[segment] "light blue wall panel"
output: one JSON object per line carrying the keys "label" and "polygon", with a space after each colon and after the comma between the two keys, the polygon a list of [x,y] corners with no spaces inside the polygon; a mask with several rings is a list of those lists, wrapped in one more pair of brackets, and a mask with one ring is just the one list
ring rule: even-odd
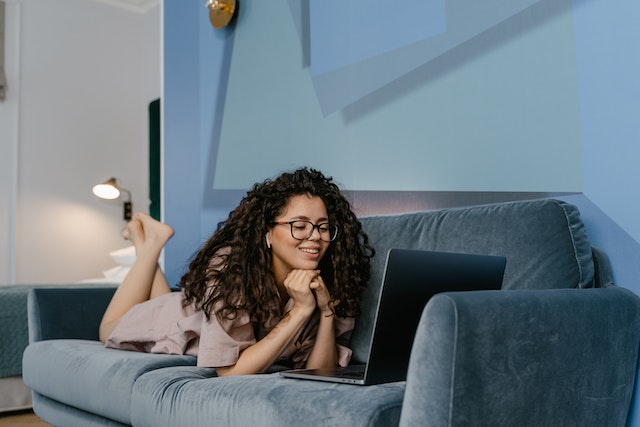
{"label": "light blue wall panel", "polygon": [[311,75],[315,76],[347,66],[446,32],[447,24],[446,0],[406,0],[400,5],[391,5],[388,0],[317,0],[310,2],[309,16],[310,38]]}
{"label": "light blue wall panel", "polygon": [[[245,0],[238,16],[220,139],[215,164],[213,187],[217,189],[248,189],[253,183],[288,169],[302,165],[314,166],[334,176],[348,189],[363,191],[533,191],[574,192],[582,190],[581,159],[574,154],[580,150],[573,22],[569,1],[540,2],[513,16],[512,3],[502,14],[510,17],[487,31],[340,111],[327,116],[323,115],[309,70],[293,16],[286,4]],[[338,96],[367,77],[359,73],[355,73],[330,92]],[[492,21],[481,13],[465,15],[457,13],[467,23],[473,23],[471,16],[481,17],[484,25]],[[387,61],[386,68],[397,66],[395,61]],[[460,33],[452,32],[453,44]]]}
{"label": "light blue wall panel", "polygon": [[[474,2],[455,0],[446,0],[444,4],[444,26],[440,23],[426,22],[418,26],[431,25],[432,35],[411,43],[407,43],[385,53],[356,61],[355,56],[351,62],[341,67],[319,75],[314,73],[314,83],[323,113],[326,115],[345,107],[394,80],[488,30],[501,24],[540,0],[504,0],[492,2]],[[416,39],[416,29],[405,26],[396,26],[383,32],[386,36],[395,41]],[[376,9],[379,29],[386,28],[385,24],[386,8]],[[328,19],[326,28],[312,29],[312,36],[333,31]],[[419,18],[425,5],[418,8],[413,5],[403,3],[399,8],[409,7]],[[435,4],[431,7],[435,9],[433,18],[440,19],[443,11],[438,9],[439,4]],[[312,2],[311,15],[322,7],[322,2]],[[359,23],[352,26],[352,33],[357,35],[360,28]],[[356,14],[352,12],[352,21],[356,23],[361,22]],[[346,46],[350,45],[350,40],[343,40]],[[310,17],[313,25],[314,16]]]}

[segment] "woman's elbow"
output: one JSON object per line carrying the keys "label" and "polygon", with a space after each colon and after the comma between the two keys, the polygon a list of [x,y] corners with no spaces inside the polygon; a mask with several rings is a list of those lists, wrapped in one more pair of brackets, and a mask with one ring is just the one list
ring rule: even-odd
{"label": "woman's elbow", "polygon": [[230,376],[239,375],[234,371],[235,365],[220,367],[215,368],[216,372],[219,377]]}

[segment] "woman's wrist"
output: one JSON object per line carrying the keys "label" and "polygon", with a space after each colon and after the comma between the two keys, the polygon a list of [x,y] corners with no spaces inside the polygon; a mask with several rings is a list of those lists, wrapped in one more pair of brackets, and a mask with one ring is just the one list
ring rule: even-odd
{"label": "woman's wrist", "polygon": [[289,313],[292,317],[301,317],[305,319],[309,318],[313,313],[314,309],[314,307],[308,307],[310,308],[300,306],[300,305],[295,304]]}
{"label": "woman's wrist", "polygon": [[334,311],[330,309],[325,309],[327,310],[322,310],[320,311],[321,317],[327,318],[331,318],[335,316],[335,312]]}

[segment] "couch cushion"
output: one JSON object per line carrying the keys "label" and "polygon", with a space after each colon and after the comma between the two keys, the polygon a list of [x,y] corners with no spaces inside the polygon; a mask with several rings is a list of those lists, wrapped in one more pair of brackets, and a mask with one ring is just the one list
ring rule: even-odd
{"label": "couch cushion", "polygon": [[418,249],[451,252],[460,252],[506,256],[507,262],[502,289],[546,289],[583,287],[592,287],[594,278],[594,268],[590,245],[578,209],[574,206],[558,200],[543,199],[520,202],[514,202],[395,215],[363,217],[361,221],[376,251],[372,264],[371,280],[362,300],[363,312],[358,320],[352,340],[353,358],[360,361],[365,360],[368,353],[369,339],[372,328],[375,303],[378,296],[387,252],[392,248]]}
{"label": "couch cushion", "polygon": [[133,424],[137,427],[190,426],[216,425],[241,427],[252,426],[350,426],[348,427],[398,425],[405,386],[404,382],[385,384],[373,387],[367,387],[283,378],[277,374],[271,374],[210,378],[216,374],[214,369],[183,367],[171,367],[147,373],[141,376],[135,384],[131,403]]}
{"label": "couch cushion", "polygon": [[108,349],[101,343],[96,341],[64,339],[43,341],[30,344],[25,351],[23,359],[24,383],[35,391],[55,401],[126,424],[130,424],[130,404],[133,385],[141,374],[163,367],[181,365],[195,365],[195,358],[190,356],[160,355]]}

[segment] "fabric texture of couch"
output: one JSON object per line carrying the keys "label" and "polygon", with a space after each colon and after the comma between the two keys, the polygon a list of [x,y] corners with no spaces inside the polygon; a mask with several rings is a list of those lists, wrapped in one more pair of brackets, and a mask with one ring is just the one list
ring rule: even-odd
{"label": "fabric texture of couch", "polygon": [[640,298],[630,291],[615,286],[607,255],[590,245],[577,208],[560,201],[547,199],[361,218],[377,254],[372,263],[372,276],[362,301],[362,314],[357,320],[351,343],[354,363],[366,360],[375,306],[388,248],[404,248],[499,255],[508,257],[502,291],[444,292],[431,299],[424,309],[414,342],[406,381],[365,387],[281,378],[276,367],[266,374],[216,378],[215,369],[196,368],[194,357],[137,353],[105,348],[97,339],[97,325],[114,289],[34,289],[29,296],[29,344],[23,356],[24,381],[33,391],[34,412],[55,426],[248,426],[310,425],[315,426],[542,426],[625,425],[633,392],[640,339]]}

